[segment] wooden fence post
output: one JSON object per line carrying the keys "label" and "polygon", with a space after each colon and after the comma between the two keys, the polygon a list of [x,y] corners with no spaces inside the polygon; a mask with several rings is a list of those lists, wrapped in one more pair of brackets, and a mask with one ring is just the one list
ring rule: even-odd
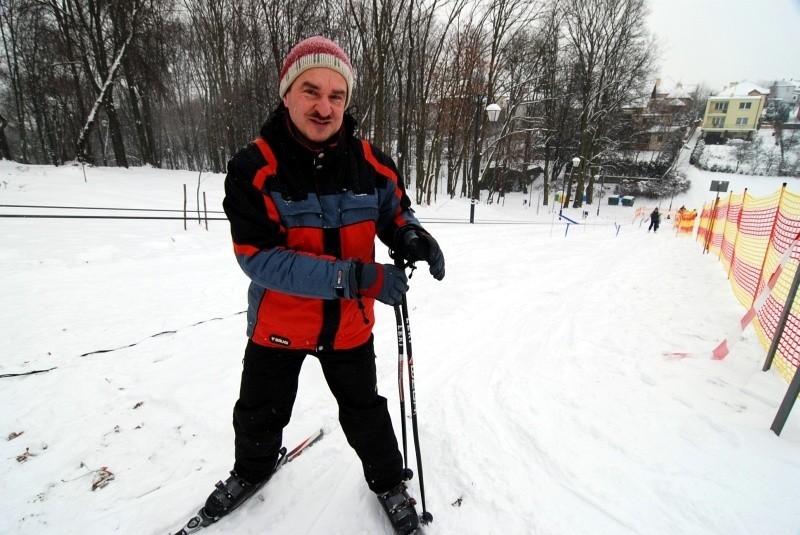
{"label": "wooden fence post", "polygon": [[205,228],[208,232],[208,221],[207,210],[206,193],[207,192],[203,191],[203,198],[204,214]]}

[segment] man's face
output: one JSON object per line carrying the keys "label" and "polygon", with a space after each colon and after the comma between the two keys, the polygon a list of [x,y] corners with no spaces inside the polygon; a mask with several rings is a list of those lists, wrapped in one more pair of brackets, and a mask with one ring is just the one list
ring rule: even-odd
{"label": "man's face", "polygon": [[308,140],[318,143],[324,142],[338,132],[342,124],[347,96],[347,85],[343,76],[334,70],[318,67],[304,71],[292,84],[283,97],[283,102],[289,112],[291,120],[298,129]]}

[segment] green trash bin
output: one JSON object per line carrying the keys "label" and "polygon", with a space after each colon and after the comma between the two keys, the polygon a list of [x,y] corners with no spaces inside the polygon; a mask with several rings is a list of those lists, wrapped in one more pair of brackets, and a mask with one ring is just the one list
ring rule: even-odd
{"label": "green trash bin", "polygon": [[635,197],[631,196],[623,196],[622,199],[622,205],[632,207],[634,204]]}
{"label": "green trash bin", "polygon": [[619,205],[619,196],[615,195],[610,195],[608,198],[608,204],[611,205]]}

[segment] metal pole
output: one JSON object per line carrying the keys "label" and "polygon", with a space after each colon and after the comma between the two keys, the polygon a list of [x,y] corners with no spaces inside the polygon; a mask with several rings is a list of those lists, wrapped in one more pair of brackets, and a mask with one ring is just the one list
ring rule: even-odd
{"label": "metal pole", "polygon": [[795,275],[787,297],[787,300],[783,310],[770,346],[765,363],[763,367],[763,371],[769,371],[787,322],[800,284],[800,263],[796,269]]}
{"label": "metal pole", "polygon": [[473,144],[474,152],[473,156],[472,175],[473,186],[472,187],[472,196],[470,206],[470,224],[474,223],[475,207],[480,198],[479,172],[480,162],[479,135],[481,115],[481,107],[482,99],[479,95],[477,98]]}
{"label": "metal pole", "polygon": [[600,209],[600,205],[602,201],[602,195],[604,191],[604,174],[601,173],[601,185],[597,200],[598,204],[597,209],[597,215],[599,218]]}
{"label": "metal pole", "polygon": [[[787,420],[795,401],[800,393],[800,374],[796,368],[793,378],[772,424],[771,429],[779,436]],[[764,368],[765,371],[769,368],[781,338],[795,299],[800,283],[800,264],[797,268],[784,310],[774,337],[770,349]]]}
{"label": "metal pole", "polygon": [[[571,190],[575,169],[575,166],[573,165],[570,173],[569,184],[570,185],[566,186],[562,196],[562,209],[567,207],[568,201],[570,196],[567,191],[566,192],[567,187]],[[566,179],[566,172],[565,174],[565,181]]]}
{"label": "metal pole", "polygon": [[[770,368],[779,344],[800,285],[800,263],[796,268],[792,284],[788,293],[786,302],[768,353],[763,369],[764,372]],[[800,374],[797,368],[791,382],[772,424],[771,428],[778,436],[781,433],[795,402],[800,392]]]}
{"label": "metal pole", "polygon": [[669,211],[671,211],[673,203],[674,198],[676,193],[676,188],[674,184],[670,203],[668,210]]}
{"label": "metal pole", "polygon": [[771,429],[776,435],[780,435],[795,401],[800,393],[800,373],[796,370],[790,385],[773,422]]}

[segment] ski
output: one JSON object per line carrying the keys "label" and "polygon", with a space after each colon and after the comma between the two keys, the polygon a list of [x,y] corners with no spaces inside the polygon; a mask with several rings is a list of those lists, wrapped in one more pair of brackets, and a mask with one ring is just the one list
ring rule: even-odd
{"label": "ski", "polygon": [[[278,461],[272,475],[285,465],[298,457],[309,447],[317,442],[323,437],[324,433],[322,428],[308,437],[300,443],[292,450],[287,452],[285,447],[281,448]],[[218,521],[221,517],[213,518],[206,515],[202,507],[175,535],[186,535],[197,532],[206,527]],[[271,476],[261,484],[263,486],[273,476]],[[232,510],[227,513],[230,514]]]}

